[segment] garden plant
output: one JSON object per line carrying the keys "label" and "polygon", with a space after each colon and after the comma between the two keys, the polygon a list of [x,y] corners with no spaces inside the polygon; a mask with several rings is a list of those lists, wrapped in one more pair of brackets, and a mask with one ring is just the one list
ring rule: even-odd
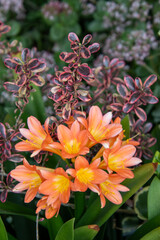
{"label": "garden plant", "polygon": [[56,240],[151,240],[158,240],[160,235],[160,151],[160,89],[159,62],[160,58],[159,33],[160,2],[138,0],[118,1],[71,0],[59,1],[4,1],[0,0],[0,153],[0,240],[39,240],[43,239]]}

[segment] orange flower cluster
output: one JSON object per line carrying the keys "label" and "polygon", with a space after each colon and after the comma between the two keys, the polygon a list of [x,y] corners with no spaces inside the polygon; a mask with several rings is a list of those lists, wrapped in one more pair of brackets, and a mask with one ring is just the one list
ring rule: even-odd
{"label": "orange flower cluster", "polygon": [[[41,151],[47,151],[55,153],[62,157],[63,161],[70,159],[70,163],[73,165],[72,169],[69,164],[67,171],[60,167],[56,169],[50,169],[38,166],[31,166],[24,158],[23,165],[18,166],[13,170],[11,172],[11,176],[19,182],[13,189],[14,192],[20,192],[26,189],[25,202],[27,203],[33,200],[37,193],[42,194],[42,198],[38,201],[36,213],[37,213],[44,209],[46,218],[50,218],[59,213],[60,206],[69,202],[71,192],[78,191],[83,192],[87,191],[88,188],[100,196],[101,203],[101,207],[104,207],[106,203],[106,198],[115,204],[122,204],[122,198],[119,191],[129,191],[128,188],[120,184],[126,178],[133,178],[134,174],[129,167],[139,164],[142,161],[138,158],[134,157],[136,150],[135,146],[139,143],[130,139],[123,141],[124,136],[120,118],[117,118],[113,123],[112,118],[112,113],[108,112],[103,116],[99,107],[93,106],[90,110],[88,118],[79,118],[76,120],[73,119],[68,122],[68,127],[62,124],[57,127],[57,134],[59,142],[54,142],[51,137],[48,131],[48,121],[46,121],[43,128],[38,120],[32,116],[28,118],[28,122],[29,130],[21,127],[20,132],[28,140],[24,140],[16,145],[16,150],[21,151],[33,151],[31,158]],[[97,144],[101,144],[102,147],[92,159],[90,164],[86,157],[91,153],[91,147]]]}

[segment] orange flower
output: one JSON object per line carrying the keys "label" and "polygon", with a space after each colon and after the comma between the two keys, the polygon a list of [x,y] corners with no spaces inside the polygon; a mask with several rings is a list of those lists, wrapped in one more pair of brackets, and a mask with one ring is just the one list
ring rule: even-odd
{"label": "orange flower", "polygon": [[40,212],[41,210],[45,210],[45,217],[48,219],[52,218],[56,213],[56,217],[58,215],[61,203],[59,200],[58,200],[51,204],[50,205],[48,204],[47,203],[48,196],[43,196],[42,199],[39,200],[37,204],[37,207],[36,214]]}
{"label": "orange flower", "polygon": [[109,172],[110,173],[114,171],[118,173],[120,175],[125,178],[133,178],[134,176],[133,172],[127,167],[130,167],[136,165],[142,162],[141,159],[134,157],[133,157],[136,151],[136,148],[132,145],[126,145],[124,146],[123,146],[116,151],[113,151],[109,149],[106,149],[103,154],[104,159],[107,166],[107,169]]}
{"label": "orange flower", "polygon": [[15,149],[18,151],[32,151],[33,149],[33,152],[31,156],[32,157],[36,155],[41,151],[46,151],[53,152],[59,155],[60,155],[60,151],[54,148],[56,148],[56,147],[48,131],[48,119],[46,120],[44,125],[45,129],[45,131],[43,128],[41,124],[35,117],[31,116],[27,119],[29,130],[24,128],[20,128],[19,130],[22,135],[23,136],[29,140],[23,140],[23,141],[18,143],[15,145]]}
{"label": "orange flower", "polygon": [[104,139],[105,140],[116,136],[122,131],[122,127],[120,123],[116,123],[110,124],[112,117],[112,113],[110,112],[107,113],[103,116],[101,111],[99,107],[97,106],[92,106],[90,109],[88,119],[82,118],[79,117],[78,120],[79,121],[85,126],[89,133],[89,137],[92,142],[97,143],[105,143]]}
{"label": "orange flower", "polygon": [[71,188],[73,183],[70,181],[69,177],[65,171],[64,172],[63,168],[57,168],[52,174],[50,173],[43,175],[47,180],[46,180],[41,184],[39,188],[39,192],[45,195],[48,195],[47,201],[47,205],[52,206],[54,206],[54,203],[56,203],[60,201],[62,203],[66,203],[69,201]]}
{"label": "orange flower", "polygon": [[59,125],[57,129],[58,137],[60,143],[56,143],[57,148],[61,149],[62,151],[62,157],[65,158],[73,158],[79,155],[84,155],[88,153],[89,152],[89,148],[86,147],[87,141],[88,143],[88,138],[87,131],[85,130],[80,131],[80,125],[77,120],[72,124],[70,129],[67,127],[63,125]]}
{"label": "orange flower", "polygon": [[84,192],[89,188],[93,191],[99,194],[100,192],[99,187],[96,185],[105,181],[107,177],[107,173],[104,171],[100,169],[98,169],[98,167],[100,163],[100,159],[96,159],[94,162],[89,165],[88,161],[83,157],[80,156],[76,158],[75,163],[75,169],[68,169],[67,172],[68,173],[73,177],[75,178],[74,185],[74,191],[79,191]]}
{"label": "orange flower", "polygon": [[25,165],[20,165],[15,168],[17,169],[12,170],[10,174],[12,178],[13,178],[20,182],[20,183],[16,185],[13,189],[13,192],[20,192],[24,190],[27,190],[24,202],[27,203],[31,202],[37,194],[39,187],[43,180],[43,178],[40,171],[35,165],[33,166],[30,165],[24,157],[23,164]]}
{"label": "orange flower", "polygon": [[117,174],[109,174],[107,180],[104,182],[100,184],[101,193],[100,195],[101,205],[102,209],[105,205],[106,204],[106,200],[105,197],[110,201],[114,203],[115,204],[121,204],[122,202],[122,197],[120,193],[118,192],[120,191],[125,192],[130,190],[126,187],[120,184],[118,184],[125,180],[125,179]]}

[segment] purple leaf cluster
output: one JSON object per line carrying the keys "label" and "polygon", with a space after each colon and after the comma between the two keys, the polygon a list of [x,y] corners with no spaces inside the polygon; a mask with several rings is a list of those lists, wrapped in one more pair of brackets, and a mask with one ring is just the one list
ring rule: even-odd
{"label": "purple leaf cluster", "polygon": [[93,43],[87,47],[85,46],[91,42],[92,36],[89,34],[84,37],[81,44],[78,37],[75,33],[71,32],[68,36],[68,39],[71,43],[71,48],[74,52],[62,52],[60,55],[60,59],[65,62],[69,64],[68,67],[64,67],[62,71],[56,71],[56,77],[53,77],[52,80],[54,85],[49,92],[48,97],[52,99],[56,103],[54,104],[57,114],[67,121],[71,115],[79,114],[76,109],[79,105],[79,101],[86,102],[90,101],[91,97],[88,91],[82,88],[82,80],[84,80],[88,83],[94,81],[94,75],[90,67],[85,63],[81,63],[81,58],[86,59],[90,57],[92,53],[94,53],[98,51],[101,46],[97,43]]}
{"label": "purple leaf cluster", "polygon": [[12,183],[13,179],[10,175],[9,173],[6,178],[6,181],[0,181],[0,187],[1,191],[0,196],[0,201],[3,203],[6,201],[8,193],[8,191],[12,189],[13,188],[13,184]]}
{"label": "purple leaf cluster", "polygon": [[117,85],[117,90],[120,96],[120,97],[116,99],[117,101],[110,106],[112,110],[129,114],[134,112],[137,116],[143,122],[147,120],[147,116],[145,112],[140,106],[143,105],[151,104],[155,104],[158,102],[158,98],[154,96],[152,91],[150,88],[152,84],[156,82],[157,78],[156,75],[150,75],[145,81],[143,84],[141,80],[138,76],[135,80],[130,76],[125,76],[124,78],[124,82]]}
{"label": "purple leaf cluster", "polygon": [[[30,53],[29,49],[25,48],[22,52],[21,54],[21,58],[16,57],[10,58],[6,58],[4,62],[6,66],[7,67],[14,70],[17,75],[17,79],[12,82],[5,82],[4,85],[5,89],[10,92],[13,92],[14,96],[18,97],[19,99],[23,99],[24,103],[28,103],[28,98],[32,89],[31,83],[32,83],[37,86],[43,86],[45,82],[43,78],[40,75],[41,72],[45,70],[46,66],[46,65],[45,61],[39,60],[36,58],[31,59]],[[19,103],[16,104],[19,108],[21,107]]]}
{"label": "purple leaf cluster", "polygon": [[[22,161],[24,157],[22,155],[18,154],[12,154],[11,152],[13,148],[11,143],[18,139],[17,136],[18,138],[20,134],[14,130],[10,128],[9,124],[7,124],[9,127],[7,130],[3,123],[0,122],[0,160],[1,158],[0,163],[2,163],[7,160],[17,163]],[[21,124],[21,126],[24,126],[24,124]]]}

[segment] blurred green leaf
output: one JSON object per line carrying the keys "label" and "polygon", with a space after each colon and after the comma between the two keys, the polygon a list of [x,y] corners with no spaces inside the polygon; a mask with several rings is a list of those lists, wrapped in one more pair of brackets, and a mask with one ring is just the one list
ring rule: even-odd
{"label": "blurred green leaf", "polygon": [[43,124],[46,119],[46,116],[44,102],[42,98],[42,96],[40,88],[34,85],[33,84],[33,88],[37,91],[31,93],[31,95],[29,99],[29,103],[26,106],[24,110],[24,112],[22,116],[24,121],[26,121],[28,117],[32,115],[33,116],[34,116]]}
{"label": "blurred green leaf", "polygon": [[7,34],[7,36],[11,36],[10,37],[18,35],[19,31],[20,33],[21,27],[21,26],[19,22],[17,21],[12,20],[7,23],[10,27],[11,25],[11,29]]}
{"label": "blurred green leaf", "polygon": [[148,218],[149,220],[156,216],[160,214],[160,178],[159,180],[157,176],[155,176],[149,188],[148,197]]}
{"label": "blurred green leaf", "polygon": [[100,207],[100,202],[99,197],[90,205],[85,213],[77,224],[77,227],[84,225],[91,224],[97,224],[98,226],[102,226],[117,210],[118,209],[141,187],[147,182],[154,173],[155,171],[156,165],[152,163],[148,163],[138,167],[134,170],[134,175],[135,175],[134,179],[126,179],[123,183],[123,185],[127,186],[130,190],[129,192],[123,193],[122,192],[123,200],[122,204],[118,205],[116,205],[112,203],[107,200],[106,202],[106,206],[102,209]]}
{"label": "blurred green leaf", "polygon": [[64,240],[68,239],[70,240],[74,240],[74,223],[75,219],[74,218],[70,220],[63,224],[58,233],[55,239],[56,240]]}
{"label": "blurred green leaf", "polygon": [[130,135],[130,129],[129,120],[129,116],[127,115],[122,119],[121,123],[124,131],[125,138],[123,139],[129,139]]}
{"label": "blurred green leaf", "polygon": [[50,32],[50,39],[54,41],[58,41],[59,40],[65,36],[66,31],[63,26],[62,24],[61,26],[61,24],[57,22],[51,27]]}
{"label": "blurred green leaf", "polygon": [[140,219],[145,220],[148,218],[147,204],[147,200],[148,192],[149,187],[147,187],[149,186],[145,187],[136,194],[134,198],[134,209]]}
{"label": "blurred green leaf", "polygon": [[8,238],[6,230],[2,220],[0,216],[0,239],[3,240],[8,240]]}
{"label": "blurred green leaf", "polygon": [[86,225],[88,226],[83,226],[75,229],[74,232],[74,240],[90,240],[94,239],[94,238],[97,234],[99,231],[99,227],[96,225]]}
{"label": "blurred green leaf", "polygon": [[139,225],[139,219],[138,221],[137,217],[125,217],[122,221],[122,228],[123,236],[127,236],[132,234],[137,228]]}
{"label": "blurred green leaf", "polygon": [[159,240],[160,238],[160,227],[157,228],[148,233],[143,237],[142,236],[141,240]]}

